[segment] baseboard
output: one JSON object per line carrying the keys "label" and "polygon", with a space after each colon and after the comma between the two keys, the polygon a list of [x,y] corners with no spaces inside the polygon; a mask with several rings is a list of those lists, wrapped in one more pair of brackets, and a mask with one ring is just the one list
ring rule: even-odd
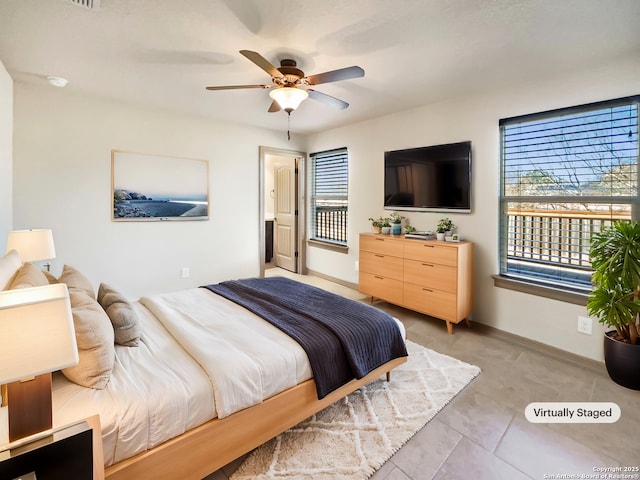
{"label": "baseboard", "polygon": [[349,282],[312,270],[308,269],[306,274],[311,276],[315,276],[323,279],[352,289],[358,291],[358,284],[356,283]]}
{"label": "baseboard", "polygon": [[605,363],[582,356],[527,338],[504,331],[491,326],[475,322],[472,322],[473,328],[486,334],[520,346],[529,350],[536,351],[583,368],[587,368],[592,371],[599,373],[606,373]]}

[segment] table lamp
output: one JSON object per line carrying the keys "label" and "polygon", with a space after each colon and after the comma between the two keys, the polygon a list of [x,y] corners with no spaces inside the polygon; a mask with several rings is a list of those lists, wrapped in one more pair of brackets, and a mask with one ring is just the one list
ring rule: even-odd
{"label": "table lamp", "polygon": [[[8,233],[6,251],[8,252],[13,249],[17,250],[22,262],[32,262],[52,259],[56,256],[54,243],[51,229],[32,229],[30,230],[21,230],[11,231]],[[45,266],[50,271],[50,263],[46,263]]]}
{"label": "table lamp", "polygon": [[11,442],[52,428],[51,372],[77,364],[79,360],[69,296],[66,284],[54,284],[38,287],[10,290],[0,292],[0,384],[8,383],[8,399],[9,441]]}

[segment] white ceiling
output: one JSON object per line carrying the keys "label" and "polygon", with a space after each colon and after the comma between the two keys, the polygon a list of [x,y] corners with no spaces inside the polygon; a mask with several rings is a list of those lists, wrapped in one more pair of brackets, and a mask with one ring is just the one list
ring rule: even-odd
{"label": "white ceiling", "polygon": [[365,69],[365,77],[317,86],[317,90],[351,103],[347,110],[338,110],[308,99],[291,115],[291,131],[304,133],[315,132],[449,98],[500,88],[515,83],[534,83],[559,73],[576,71],[634,56],[640,60],[640,0],[127,0],[101,0],[100,9],[90,10],[73,4],[70,0],[0,0],[0,59],[15,82],[46,84],[47,75],[63,76],[70,81],[66,89],[274,129],[286,129],[286,113],[266,113],[271,101],[266,90],[206,91],[204,86],[271,83],[267,74],[237,52],[242,49],[257,51],[278,67],[281,58],[293,58],[307,75],[357,65]]}

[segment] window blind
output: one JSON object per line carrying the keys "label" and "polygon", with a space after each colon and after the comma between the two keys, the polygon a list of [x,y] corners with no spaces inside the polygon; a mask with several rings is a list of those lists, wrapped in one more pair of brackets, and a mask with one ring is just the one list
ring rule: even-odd
{"label": "window blind", "polygon": [[334,150],[315,153],[311,154],[312,165],[311,172],[311,213],[310,217],[311,227],[311,238],[315,240],[347,245],[348,193],[348,153],[346,147]]}
{"label": "window blind", "polygon": [[590,288],[591,267],[589,257],[591,235],[619,219],[628,220],[634,217],[638,201],[638,100],[638,96],[501,120],[501,274],[586,290]]}

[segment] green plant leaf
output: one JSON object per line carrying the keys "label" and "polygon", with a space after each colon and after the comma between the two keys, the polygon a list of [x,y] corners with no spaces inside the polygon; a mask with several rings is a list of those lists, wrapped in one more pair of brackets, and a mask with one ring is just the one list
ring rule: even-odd
{"label": "green plant leaf", "polygon": [[616,221],[612,226],[592,236],[590,254],[593,270],[592,281],[594,288],[589,297],[587,307],[589,314],[599,319],[600,323],[615,328],[622,334],[628,336],[629,326],[635,324],[640,313],[640,223],[636,222]]}

